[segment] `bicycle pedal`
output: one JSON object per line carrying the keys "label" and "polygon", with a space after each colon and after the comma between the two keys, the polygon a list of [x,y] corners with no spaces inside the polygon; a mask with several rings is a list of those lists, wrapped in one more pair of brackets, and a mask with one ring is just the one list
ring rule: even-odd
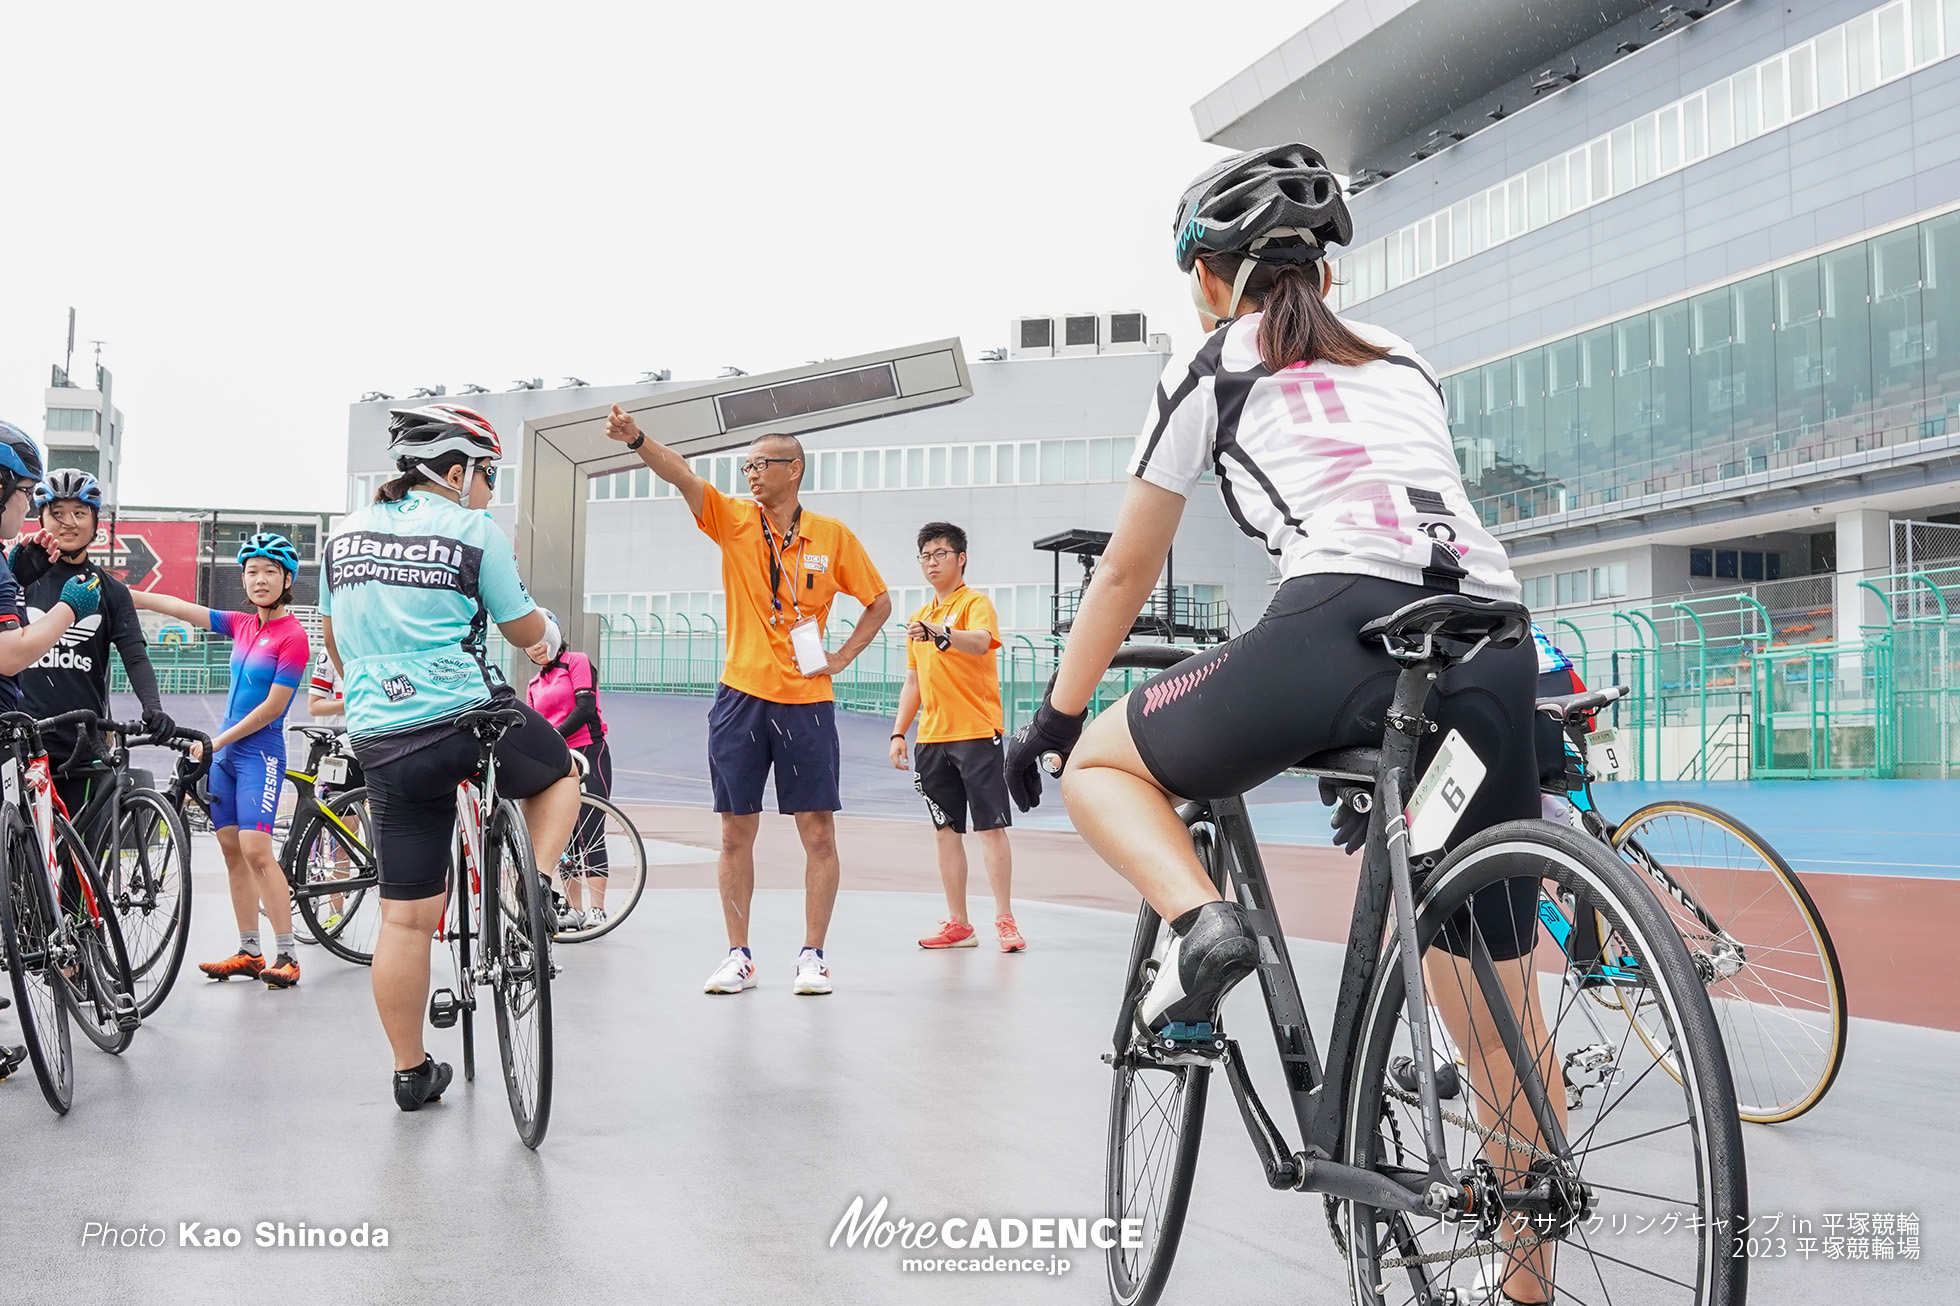
{"label": "bicycle pedal", "polygon": [[1224,1055],[1227,1045],[1221,1033],[1208,1022],[1189,1023],[1173,1022],[1152,1036],[1147,1045],[1149,1056],[1160,1064],[1179,1065],[1211,1065]]}
{"label": "bicycle pedal", "polygon": [[116,1028],[122,1032],[128,1032],[139,1028],[141,1023],[141,1015],[135,1002],[129,995],[122,995],[117,1000],[114,1011]]}
{"label": "bicycle pedal", "polygon": [[462,1004],[453,991],[446,988],[435,991],[431,996],[429,1006],[429,1022],[434,1028],[445,1029],[453,1027],[457,1022]]}

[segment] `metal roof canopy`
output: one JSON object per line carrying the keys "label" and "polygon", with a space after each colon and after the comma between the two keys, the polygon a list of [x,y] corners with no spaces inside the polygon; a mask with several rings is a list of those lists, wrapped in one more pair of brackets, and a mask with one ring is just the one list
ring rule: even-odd
{"label": "metal roof canopy", "polygon": [[1035,540],[1032,547],[1041,551],[1049,551],[1059,555],[1064,553],[1090,557],[1101,557],[1112,537],[1111,532],[1092,530],[1084,528],[1074,528]]}
{"label": "metal roof canopy", "polygon": [[1213,143],[1243,150],[1301,138],[1322,152],[1333,169],[1347,173],[1424,126],[1524,75],[1541,69],[1554,57],[1654,5],[1652,0],[1393,0],[1347,0],[1192,106],[1200,136]]}
{"label": "metal roof canopy", "polygon": [[[799,435],[956,402],[972,396],[971,380],[958,337],[752,376],[731,377],[699,386],[667,390],[621,404],[648,436],[688,458],[743,447],[762,434]],[[520,569],[537,601],[558,614],[569,637],[593,650],[597,642],[596,621],[583,613],[588,481],[593,477],[643,465],[640,457],[604,435],[610,404],[525,421],[514,536]]]}

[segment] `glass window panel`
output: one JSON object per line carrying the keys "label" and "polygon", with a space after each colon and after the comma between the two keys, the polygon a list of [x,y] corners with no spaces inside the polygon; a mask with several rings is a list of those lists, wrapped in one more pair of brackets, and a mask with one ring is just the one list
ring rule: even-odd
{"label": "glass window panel", "polygon": [[1525,180],[1523,175],[1510,180],[1507,185],[1507,230],[1510,237],[1521,235],[1528,227],[1525,186]]}
{"label": "glass window panel", "polygon": [[1793,119],[1809,114],[1816,107],[1815,96],[1816,90],[1813,46],[1808,43],[1791,51],[1787,61],[1789,116]]}
{"label": "glass window panel", "polygon": [[1417,274],[1416,235],[1414,226],[1403,229],[1400,233],[1402,280],[1406,282],[1414,278]]}
{"label": "glass window panel", "polygon": [[1889,80],[1903,74],[1907,68],[1907,54],[1905,6],[1903,2],[1890,5],[1877,13],[1878,45],[1878,76],[1881,81]]}
{"label": "glass window panel", "polygon": [[1921,301],[1925,347],[1926,389],[1929,398],[1960,393],[1960,214],[1949,214],[1921,224],[1923,287]]}
{"label": "glass window panel", "polygon": [[1064,454],[1063,449],[1064,441],[1041,441],[1040,448],[1041,453],[1040,482],[1047,484],[1054,484],[1063,482]]}
{"label": "glass window panel", "polygon": [[1116,471],[1113,460],[1113,441],[1109,439],[1093,439],[1088,442],[1088,458],[1087,479],[1094,482],[1105,482],[1115,479]]}
{"label": "glass window panel", "polygon": [[1452,221],[1452,211],[1447,209],[1438,212],[1435,216],[1435,266],[1440,267],[1448,265],[1453,260]]}
{"label": "glass window panel", "polygon": [[1080,483],[1088,480],[1088,463],[1087,440],[1069,440],[1062,443],[1064,454],[1062,479],[1067,483]]}
{"label": "glass window panel", "polygon": [[1567,184],[1567,158],[1562,155],[1548,162],[1546,168],[1548,207],[1548,221],[1558,221],[1570,211]]}
{"label": "glass window panel", "polygon": [[1685,469],[1684,457],[1692,440],[1689,421],[1692,386],[1688,304],[1679,301],[1653,312],[1652,357],[1650,400],[1652,406],[1650,467],[1637,493],[1652,493],[1669,488],[1678,488]]}
{"label": "glass window panel", "polygon": [[1013,484],[1017,482],[1015,446],[1011,444],[1001,444],[996,446],[996,484]]}
{"label": "glass window panel", "polygon": [[949,452],[950,470],[950,484],[954,486],[964,486],[970,484],[970,446],[960,445],[951,447]]}
{"label": "glass window panel", "polygon": [[881,450],[865,450],[862,459],[862,484],[864,489],[869,490],[881,488],[880,470],[882,462]]}
{"label": "glass window panel", "polygon": [[1910,8],[1911,28],[1911,58],[1914,68],[1940,58],[1940,18],[1938,0],[1911,0]]}
{"label": "glass window panel", "polygon": [[926,484],[926,452],[924,448],[915,447],[904,450],[905,464],[905,483],[908,488],[919,488]]}
{"label": "glass window panel", "polygon": [[946,446],[933,446],[928,451],[928,485],[935,487],[947,485],[948,459],[948,450]]}
{"label": "glass window panel", "polygon": [[1788,119],[1788,105],[1785,76],[1785,60],[1778,58],[1762,64],[1758,69],[1761,95],[1761,121],[1763,131],[1769,131],[1781,126]]}
{"label": "glass window panel", "polygon": [[1476,254],[1489,246],[1489,234],[1487,220],[1488,209],[1487,196],[1480,192],[1468,201],[1470,242],[1471,252]]}
{"label": "glass window panel", "polygon": [[857,450],[840,452],[839,475],[839,488],[848,491],[858,490],[859,486],[859,471],[860,455]]}
{"label": "glass window panel", "polygon": [[1659,172],[1656,115],[1646,115],[1633,123],[1634,185],[1643,185],[1652,181]]}
{"label": "glass window panel", "polygon": [[1752,442],[1730,459],[1731,463],[1767,452],[1766,438],[1776,430],[1776,383],[1773,294],[1770,275],[1764,273],[1733,286],[1735,344],[1732,360],[1735,389],[1734,440]]}
{"label": "glass window panel", "polygon": [[1426,219],[1415,225],[1416,264],[1414,273],[1419,276],[1428,274],[1434,267],[1434,219]]}
{"label": "glass window panel", "polygon": [[1744,69],[1732,78],[1732,112],[1735,141],[1739,144],[1760,135],[1761,124],[1757,69]]}
{"label": "glass window panel", "polygon": [[1659,170],[1662,174],[1671,172],[1681,166],[1680,111],[1679,106],[1669,106],[1657,115]]}
{"label": "glass window panel", "polygon": [[1588,178],[1588,151],[1583,147],[1566,155],[1567,174],[1568,211],[1576,211],[1586,206],[1590,201]]}
{"label": "glass window panel", "polygon": [[818,456],[818,466],[817,489],[821,491],[835,490],[838,485],[838,451],[822,451]]}
{"label": "glass window panel", "polygon": [[1920,241],[1917,229],[1906,229],[1870,239],[1871,347],[1873,362],[1873,400],[1879,408],[1916,403],[1923,396],[1926,353],[1928,349],[1920,303]]}
{"label": "glass window panel", "polygon": [[1452,261],[1468,257],[1471,252],[1471,233],[1469,213],[1470,207],[1467,200],[1454,205],[1451,211],[1451,253]]}
{"label": "glass window panel", "polygon": [[[1651,430],[1654,419],[1651,387],[1652,343],[1652,316],[1641,313],[1614,324],[1615,375],[1614,380],[1614,470],[1619,471],[1621,489],[1634,478],[1644,478],[1646,464],[1652,456]],[[1642,487],[1633,485],[1630,493],[1639,494]]]}
{"label": "glass window panel", "polygon": [[1798,433],[1817,424],[1822,418],[1824,363],[1822,353],[1822,326],[1820,272],[1817,260],[1810,259],[1773,273],[1776,321],[1777,427],[1780,447],[1789,447]]}
{"label": "glass window panel", "polygon": [[1633,160],[1633,130],[1630,124],[1616,129],[1610,136],[1611,160],[1610,188],[1612,194],[1619,195],[1631,187],[1634,173]]}
{"label": "glass window panel", "polygon": [[972,481],[975,486],[993,485],[992,467],[993,446],[988,444],[974,446],[972,452]]}
{"label": "glass window panel", "polygon": [[609,500],[611,496],[612,485],[610,476],[593,477],[589,483],[589,498],[595,500]]}
{"label": "glass window panel", "polygon": [[[1819,36],[1814,43],[1817,85],[1817,106],[1822,108],[1833,106],[1846,98],[1845,42],[1843,29],[1834,29]],[[1949,0],[1949,3],[1960,3],[1960,0]]]}
{"label": "glass window panel", "polygon": [[1942,0],[1942,22],[1944,37],[1943,49],[1948,50],[1960,51],[1960,0]]}
{"label": "glass window panel", "polygon": [[1822,311],[1821,336],[1824,365],[1823,386],[1823,419],[1828,423],[1851,419],[1867,408],[1871,387],[1872,342],[1868,252],[1863,243],[1820,256]]}
{"label": "glass window panel", "polygon": [[[650,469],[642,468],[634,471],[632,492],[634,497],[643,499],[651,497],[652,491],[652,475]],[[504,489],[504,482],[500,479],[499,489]]]}
{"label": "glass window panel", "polygon": [[1579,337],[1579,366],[1577,463],[1588,502],[1596,502],[1615,463],[1614,442],[1614,342],[1611,326],[1598,328]]}
{"label": "glass window panel", "polygon": [[884,451],[883,462],[882,484],[886,489],[898,488],[905,483],[904,467],[907,460],[905,449],[889,449]]}
{"label": "glass window panel", "polygon": [[1527,229],[1536,229],[1543,226],[1547,220],[1548,205],[1546,167],[1542,165],[1529,169],[1523,180]]}
{"label": "glass window panel", "polygon": [[714,468],[715,474],[714,481],[716,488],[724,493],[736,493],[736,479],[735,460],[733,456],[722,456],[715,459]]}
{"label": "glass window panel", "polygon": [[1876,18],[1867,13],[1845,24],[1844,31],[1847,73],[1846,80],[1847,96],[1855,96],[1869,90],[1876,85],[1878,78],[1878,42]]}
{"label": "glass window panel", "polygon": [[1112,456],[1115,479],[1121,479],[1129,475],[1129,469],[1135,457],[1135,447],[1137,442],[1135,437],[1124,437],[1113,440]]}
{"label": "glass window panel", "polygon": [[1732,85],[1730,80],[1726,79],[1707,88],[1705,95],[1707,118],[1708,152],[1713,154],[1730,148],[1735,142],[1732,106]]}
{"label": "glass window panel", "polygon": [[1394,289],[1403,283],[1401,259],[1401,243],[1399,233],[1391,233],[1384,241],[1384,289]]}
{"label": "glass window panel", "polygon": [[1041,474],[1041,444],[1034,442],[1025,442],[1020,445],[1019,472],[1019,482],[1027,484],[1039,483],[1043,478]]}
{"label": "glass window panel", "polygon": [[615,473],[611,477],[613,484],[613,498],[621,501],[631,497],[631,469]]}

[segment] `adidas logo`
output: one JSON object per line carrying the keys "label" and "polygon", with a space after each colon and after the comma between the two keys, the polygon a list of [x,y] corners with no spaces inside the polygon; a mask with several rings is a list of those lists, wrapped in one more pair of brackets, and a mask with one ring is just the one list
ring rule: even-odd
{"label": "adidas logo", "polygon": [[[61,635],[59,643],[60,648],[74,648],[79,646],[97,633],[101,627],[103,619],[102,614],[96,613],[80,619]],[[48,614],[30,605],[27,610],[29,625],[39,620]],[[82,669],[88,669],[88,660],[84,659]],[[39,665],[48,665],[45,661]]]}

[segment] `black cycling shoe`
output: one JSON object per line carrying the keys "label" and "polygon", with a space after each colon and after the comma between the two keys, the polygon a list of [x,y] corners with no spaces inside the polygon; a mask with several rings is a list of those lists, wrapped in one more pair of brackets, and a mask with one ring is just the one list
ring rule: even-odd
{"label": "black cycling shoe", "polygon": [[438,1101],[452,1080],[453,1070],[448,1064],[435,1062],[433,1057],[425,1054],[425,1062],[411,1071],[395,1071],[393,1077],[394,1094],[398,1107],[405,1112],[414,1112],[430,1102]]}
{"label": "black cycling shoe", "polygon": [[1141,1029],[1174,1040],[1210,1040],[1219,1032],[1218,1010],[1227,992],[1259,965],[1258,943],[1243,908],[1235,903],[1215,900],[1171,921],[1172,941],[1156,975],[1137,1007],[1136,1020]]}
{"label": "black cycling shoe", "polygon": [[23,1046],[12,1047],[0,1047],[0,1080],[4,1080],[10,1076],[28,1060],[27,1049]]}

